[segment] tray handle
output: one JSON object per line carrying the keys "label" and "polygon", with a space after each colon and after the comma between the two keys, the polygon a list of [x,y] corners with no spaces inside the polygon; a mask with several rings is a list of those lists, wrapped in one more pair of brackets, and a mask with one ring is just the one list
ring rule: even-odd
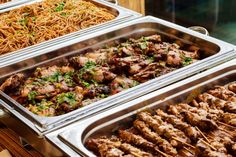
{"label": "tray handle", "polygon": [[207,29],[201,26],[190,26],[192,27],[187,27],[192,30],[203,34],[209,36],[209,33]]}

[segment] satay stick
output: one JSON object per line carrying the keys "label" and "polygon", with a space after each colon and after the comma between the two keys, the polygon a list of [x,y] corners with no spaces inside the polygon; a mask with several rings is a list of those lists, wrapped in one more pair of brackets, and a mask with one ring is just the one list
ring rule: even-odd
{"label": "satay stick", "polygon": [[163,152],[156,148],[155,150],[159,153],[165,157],[173,157]]}
{"label": "satay stick", "polygon": [[216,122],[227,127],[229,127],[233,129],[236,129],[236,127],[230,125],[219,121]]}
{"label": "satay stick", "polygon": [[202,139],[200,139],[203,143],[209,146],[209,147],[215,151],[217,150],[217,149],[207,142]]}
{"label": "satay stick", "polygon": [[173,139],[184,144],[185,145],[190,147],[194,149],[196,148],[190,144],[187,143],[178,139],[179,138],[172,137]]}
{"label": "satay stick", "polygon": [[196,126],[195,128],[196,128],[203,137],[208,143],[210,143],[209,139],[205,136],[203,132]]}
{"label": "satay stick", "polygon": [[142,156],[134,152],[129,152],[136,157],[142,157]]}
{"label": "satay stick", "polygon": [[182,147],[189,152],[193,155],[195,154],[189,149],[185,147]]}

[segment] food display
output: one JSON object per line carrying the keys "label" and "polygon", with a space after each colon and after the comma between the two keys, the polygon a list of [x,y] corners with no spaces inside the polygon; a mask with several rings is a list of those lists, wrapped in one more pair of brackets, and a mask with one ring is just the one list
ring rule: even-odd
{"label": "food display", "polygon": [[131,38],[121,43],[95,50],[95,51],[83,53],[79,56],[67,57],[63,63],[54,65],[37,67],[37,68],[22,72],[11,76],[2,83],[0,89],[30,111],[41,116],[56,116],[64,114],[92,103],[130,88],[147,81],[198,61],[201,57],[199,49],[185,46],[183,50],[178,44],[162,41],[161,36],[156,34],[148,36],[135,39]]}
{"label": "food display", "polygon": [[61,0],[47,0],[45,1],[35,3],[5,12],[0,14],[0,55],[8,53],[14,51],[46,41],[62,36],[69,33],[78,31],[85,28],[109,21],[116,17],[105,8],[100,7],[88,1],[82,0],[69,0],[65,1]]}
{"label": "food display", "polygon": [[180,103],[167,106],[166,110],[157,109],[152,112],[142,111],[136,114],[132,122],[132,126],[123,123],[122,125],[128,125],[128,127],[119,127],[113,126],[113,128],[120,128],[112,130],[112,135],[109,133],[100,133],[99,136],[88,138],[85,143],[86,147],[98,156],[107,156],[118,157],[122,156],[127,157],[149,157],[158,156],[169,157],[173,156],[184,157],[231,157],[236,156],[236,87],[236,82],[232,82],[223,86],[217,86],[203,93],[198,95],[190,103]]}

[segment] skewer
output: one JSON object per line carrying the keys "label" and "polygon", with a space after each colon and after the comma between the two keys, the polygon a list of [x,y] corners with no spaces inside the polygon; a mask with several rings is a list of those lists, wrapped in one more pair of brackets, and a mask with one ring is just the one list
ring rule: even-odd
{"label": "skewer", "polygon": [[205,136],[203,132],[196,126],[195,128],[196,128],[203,137],[208,143],[210,143],[209,139]]}
{"label": "skewer", "polygon": [[229,127],[233,129],[236,129],[236,127],[230,125],[219,121],[216,122],[227,127]]}
{"label": "skewer", "polygon": [[234,135],[235,137],[236,135],[234,133],[229,131],[222,128],[220,128],[218,129],[226,133],[230,136],[231,136],[232,139]]}
{"label": "skewer", "polygon": [[202,139],[199,140],[201,141],[205,144],[209,146],[209,147],[215,151],[217,150],[217,149]]}
{"label": "skewer", "polygon": [[129,152],[136,157],[142,157],[142,156],[134,152]]}
{"label": "skewer", "polygon": [[179,138],[172,137],[173,139],[186,145],[187,146],[191,147],[191,148],[195,149],[195,147],[190,144],[189,144],[178,139]]}
{"label": "skewer", "polygon": [[182,147],[189,152],[193,155],[195,154],[189,149],[185,147]]}
{"label": "skewer", "polygon": [[156,151],[165,157],[173,157],[163,152],[158,149],[155,149]]}

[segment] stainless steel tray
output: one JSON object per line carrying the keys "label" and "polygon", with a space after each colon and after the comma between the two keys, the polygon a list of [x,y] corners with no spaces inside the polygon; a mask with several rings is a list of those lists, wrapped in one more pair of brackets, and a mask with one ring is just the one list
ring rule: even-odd
{"label": "stainless steel tray", "polygon": [[[109,2],[101,0],[87,0],[97,5],[97,6],[105,8],[109,10],[112,14],[116,16],[116,18],[110,21],[87,28],[74,32],[65,35],[34,45],[12,52],[1,55],[0,56],[0,66],[1,68],[3,64],[7,64],[9,61],[13,60],[15,61],[17,57],[19,62],[20,58],[22,58],[22,56],[30,56],[34,55],[35,52],[41,49],[41,50],[58,44],[61,44],[69,40],[79,38],[84,35],[92,33],[102,29],[111,28],[109,27],[115,26],[121,23],[129,21],[133,19],[141,16],[142,15],[138,13],[119,6]],[[43,1],[44,0],[28,0],[26,3],[12,7],[1,10],[0,9],[0,14],[3,13],[7,12],[11,10],[19,8],[23,6],[32,4]]]}
{"label": "stainless steel tray", "polygon": [[177,103],[184,102],[190,102],[194,97],[193,95],[197,96],[199,94],[217,85],[222,85],[226,84],[230,82],[236,81],[236,60],[233,60],[227,63],[226,63],[190,78],[189,78],[177,83],[161,89],[120,106],[80,122],[77,122],[69,126],[46,135],[48,139],[56,145],[62,148],[63,151],[68,153],[73,154],[77,152],[83,156],[87,156],[91,157],[94,156],[90,151],[85,148],[84,143],[87,139],[91,138],[95,138],[103,135],[108,136],[113,134],[112,132],[131,125],[135,117],[136,113],[144,110],[148,110],[152,111],[158,108],[165,110],[168,105],[173,105]]}
{"label": "stainless steel tray", "polygon": [[11,108],[10,112],[17,111],[19,115],[22,115],[31,121],[32,125],[38,129],[40,133],[45,133],[56,129],[59,127],[64,126],[76,120],[82,119],[88,116],[109,108],[119,105],[158,89],[197,73],[201,72],[212,67],[227,61],[235,57],[235,53],[232,48],[225,43],[216,39],[209,37],[180,26],[152,17],[143,17],[145,18],[138,19],[125,24],[119,25],[103,31],[99,31],[95,34],[84,37],[83,40],[77,39],[64,44],[47,49],[37,52],[39,57],[31,57],[31,58],[0,69],[0,82],[4,80],[6,77],[11,75],[16,72],[28,70],[41,65],[45,65],[57,63],[66,57],[85,52],[88,50],[100,48],[106,44],[110,44],[122,38],[135,37],[157,33],[168,39],[174,40],[178,40],[186,44],[194,45],[200,47],[202,54],[200,55],[208,57],[200,61],[165,75],[159,77],[120,93],[71,112],[57,117],[41,117],[34,114],[29,111],[2,92],[0,91],[1,99],[8,103]]}
{"label": "stainless steel tray", "polygon": [[32,0],[14,0],[4,3],[0,4],[0,10],[1,10],[15,6],[25,3],[26,3]]}

